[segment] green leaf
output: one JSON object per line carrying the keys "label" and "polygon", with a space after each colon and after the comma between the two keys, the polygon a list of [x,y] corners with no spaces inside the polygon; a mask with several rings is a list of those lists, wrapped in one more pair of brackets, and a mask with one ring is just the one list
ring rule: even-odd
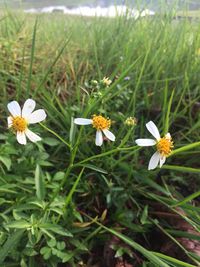
{"label": "green leaf", "polygon": [[183,238],[183,237],[187,238],[191,240],[196,240],[200,241],[200,236],[193,234],[183,231],[176,230],[166,229],[164,230],[168,231],[166,232],[173,235],[174,236]]}
{"label": "green leaf", "polygon": [[57,249],[60,250],[64,250],[66,246],[64,241],[60,241],[62,242],[57,242]]}
{"label": "green leaf", "polygon": [[7,170],[10,170],[11,164],[11,159],[5,156],[0,156],[0,161],[6,166]]}
{"label": "green leaf", "polygon": [[175,207],[183,205],[192,200],[195,198],[199,197],[200,193],[200,191],[196,192],[187,197],[181,201],[175,204],[171,205],[171,207]]}
{"label": "green leaf", "polygon": [[70,233],[70,232],[58,225],[47,223],[43,223],[45,224],[41,224],[40,227],[41,229],[48,230],[60,235],[70,237],[74,236]]}
{"label": "green leaf", "polygon": [[51,247],[51,248],[56,246],[56,240],[54,239],[49,239],[51,240],[47,241],[48,246]]}
{"label": "green leaf", "polygon": [[116,236],[120,239],[124,241],[124,242],[132,247],[136,250],[138,251],[153,263],[156,265],[154,266],[165,267],[171,267],[163,261],[158,258],[152,251],[148,251],[148,250],[126,236],[116,231],[115,230],[104,226],[98,222],[95,222],[99,225],[104,229]]}
{"label": "green leaf", "polygon": [[31,223],[30,223],[25,220],[20,220],[18,221],[11,222],[7,224],[6,223],[6,227],[10,228],[21,229],[26,229],[30,227],[31,227]]}
{"label": "green leaf", "polygon": [[10,234],[9,238],[7,240],[4,244],[0,249],[0,264],[4,262],[5,259],[8,255],[15,247],[20,241],[24,232],[24,230],[18,230],[14,232],[15,233]]}
{"label": "green leaf", "polygon": [[81,164],[78,166],[80,166],[90,169],[94,170],[101,173],[105,174],[109,173],[107,171],[99,167],[95,166],[91,164]]}
{"label": "green leaf", "polygon": [[167,256],[163,254],[155,252],[152,253],[162,259],[164,259],[171,263],[178,264],[179,266],[190,267],[196,267],[196,265],[189,264],[179,260],[171,257],[169,256]]}
{"label": "green leaf", "polygon": [[144,208],[143,213],[142,211],[142,215],[140,221],[142,225],[146,224],[148,216],[148,206],[147,204]]}
{"label": "green leaf", "polygon": [[23,251],[24,254],[30,257],[37,255],[38,255],[38,252],[32,248],[30,247],[26,247]]}
{"label": "green leaf", "polygon": [[54,239],[55,239],[55,237],[51,232],[46,229],[42,228],[40,228],[41,232],[42,232],[48,236],[49,238]]}
{"label": "green leaf", "polygon": [[122,257],[124,253],[124,252],[123,248],[120,248],[116,251],[115,258]]}
{"label": "green leaf", "polygon": [[50,258],[51,254],[51,248],[47,247],[43,247],[42,249],[41,247],[40,253],[44,256],[42,257],[46,260]]}
{"label": "green leaf", "polygon": [[36,192],[36,196],[39,198],[37,199],[43,200],[45,196],[45,187],[42,173],[39,165],[37,163],[35,173],[35,182]]}
{"label": "green leaf", "polygon": [[17,194],[18,194],[18,192],[11,189],[17,186],[13,186],[12,184],[6,184],[8,185],[4,185],[0,186],[0,192],[2,193]]}
{"label": "green leaf", "polygon": [[73,239],[70,241],[72,245],[73,244],[77,249],[84,251],[88,251],[88,249],[85,245],[85,244],[76,239]]}
{"label": "green leaf", "polygon": [[45,138],[43,139],[43,143],[44,143],[50,146],[56,146],[60,144],[60,143],[57,139],[50,137]]}
{"label": "green leaf", "polygon": [[69,261],[74,255],[71,251],[71,253],[65,253],[67,252],[63,253],[66,255],[62,258],[62,262],[64,263]]}
{"label": "green leaf", "polygon": [[165,189],[165,188],[161,186],[157,183],[150,179],[149,178],[149,177],[142,176],[142,180],[143,178],[142,182],[143,184],[143,182],[147,184],[153,188],[157,190],[166,195],[170,195],[170,193],[166,190]]}

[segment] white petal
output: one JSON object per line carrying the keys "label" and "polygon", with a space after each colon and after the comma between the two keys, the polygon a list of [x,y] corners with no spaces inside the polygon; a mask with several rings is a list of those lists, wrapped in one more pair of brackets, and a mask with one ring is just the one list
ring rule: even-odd
{"label": "white petal", "polygon": [[31,99],[27,99],[24,104],[22,111],[22,117],[27,118],[28,118],[35,108],[36,104],[36,103],[35,101]]}
{"label": "white petal", "polygon": [[149,163],[148,170],[152,170],[156,168],[158,165],[160,159],[160,155],[159,152],[155,152],[151,158]]}
{"label": "white petal", "polygon": [[103,136],[101,131],[99,130],[96,131],[96,136],[95,143],[97,146],[101,146],[103,143]]}
{"label": "white petal", "polygon": [[115,137],[113,133],[106,129],[104,130],[103,131],[103,132],[108,139],[112,141],[115,141]]}
{"label": "white petal", "polygon": [[8,103],[7,107],[9,111],[13,117],[17,116],[21,116],[21,108],[18,102],[17,101],[13,101],[9,103]]}
{"label": "white petal", "polygon": [[160,169],[162,167],[166,160],[166,157],[162,156],[160,156]]}
{"label": "white petal", "polygon": [[26,145],[26,139],[25,132],[17,132],[17,140],[20,144],[25,145]]}
{"label": "white petal", "polygon": [[78,125],[88,125],[92,124],[92,120],[90,119],[80,118],[76,118],[75,120],[74,118],[74,123]]}
{"label": "white petal", "polygon": [[7,118],[8,128],[12,127],[12,117],[10,116]]}
{"label": "white petal", "polygon": [[28,129],[27,129],[25,133],[29,140],[33,142],[41,141],[41,140],[40,136],[37,135]]}
{"label": "white petal", "polygon": [[151,121],[149,121],[146,125],[146,126],[148,130],[156,139],[157,140],[161,139],[160,138],[160,134],[156,125]]}
{"label": "white petal", "polygon": [[45,120],[46,116],[47,116],[44,110],[42,109],[38,109],[40,110],[37,110],[30,114],[29,118],[28,119],[28,123],[32,124],[40,122],[44,120]]}
{"label": "white petal", "polygon": [[139,139],[135,140],[135,141],[138,146],[152,146],[156,144],[156,141],[152,139]]}
{"label": "white petal", "polygon": [[165,136],[166,138],[170,140],[171,138],[170,132],[169,134],[168,132]]}

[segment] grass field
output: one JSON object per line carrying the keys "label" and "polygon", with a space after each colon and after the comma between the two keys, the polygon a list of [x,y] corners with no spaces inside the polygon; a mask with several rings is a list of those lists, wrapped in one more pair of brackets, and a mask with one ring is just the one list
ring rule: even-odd
{"label": "grass field", "polygon": [[[189,267],[200,266],[200,219],[199,215],[200,157],[200,31],[197,20],[193,22],[186,19],[174,21],[170,15],[132,20],[122,16],[114,19],[70,17],[59,14],[41,15],[14,13],[8,11],[1,14],[0,27],[0,110],[1,114],[0,135],[1,144],[0,157],[0,266],[43,267],[69,266],[114,267],[124,266],[129,267]],[[44,109],[47,114],[46,120],[36,125],[30,125],[30,129],[42,136],[42,141],[36,143],[28,142],[25,146],[18,143],[14,132],[7,127],[8,110],[6,105],[14,99],[22,105],[29,98],[35,99],[38,109]],[[148,170],[148,162],[157,147],[138,147],[134,141],[139,138],[152,138],[144,125],[152,120],[157,126],[162,136],[169,131],[175,145],[162,168]],[[111,118],[110,131],[117,137],[114,143],[105,138],[101,147],[95,145],[95,128],[90,126],[79,126],[74,123],[74,118],[91,118],[95,114]],[[105,83],[104,76],[113,81],[110,85]]]}

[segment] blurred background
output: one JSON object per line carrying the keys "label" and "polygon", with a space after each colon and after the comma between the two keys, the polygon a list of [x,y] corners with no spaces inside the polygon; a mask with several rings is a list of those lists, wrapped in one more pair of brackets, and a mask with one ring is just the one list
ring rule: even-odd
{"label": "blurred background", "polygon": [[64,6],[68,8],[72,8],[80,6],[97,7],[95,6],[107,7],[111,5],[128,5],[136,8],[137,6],[144,7],[148,7],[155,10],[157,9],[164,4],[166,5],[182,7],[186,5],[187,5],[189,9],[199,9],[200,7],[200,0],[187,0],[189,1],[181,0],[20,0],[0,0],[0,5],[1,7],[6,5],[6,6],[14,8],[22,8],[26,9],[31,8],[38,8],[49,7]]}

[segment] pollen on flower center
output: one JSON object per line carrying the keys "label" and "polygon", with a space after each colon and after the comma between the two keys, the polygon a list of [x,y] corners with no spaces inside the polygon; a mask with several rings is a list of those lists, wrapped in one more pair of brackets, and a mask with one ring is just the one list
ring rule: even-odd
{"label": "pollen on flower center", "polygon": [[12,127],[15,131],[24,132],[26,130],[27,126],[27,121],[23,118],[19,116],[15,116],[17,117],[13,117],[12,120]]}
{"label": "pollen on flower center", "polygon": [[173,147],[173,142],[171,138],[165,136],[165,137],[162,138],[158,141],[156,147],[157,145],[157,149],[160,154],[166,157],[169,156],[169,155],[171,152],[174,146]]}
{"label": "pollen on flower center", "polygon": [[111,120],[107,119],[100,115],[93,115],[92,119],[92,123],[93,127],[97,129],[98,130],[100,130],[109,129],[109,128],[111,124]]}

